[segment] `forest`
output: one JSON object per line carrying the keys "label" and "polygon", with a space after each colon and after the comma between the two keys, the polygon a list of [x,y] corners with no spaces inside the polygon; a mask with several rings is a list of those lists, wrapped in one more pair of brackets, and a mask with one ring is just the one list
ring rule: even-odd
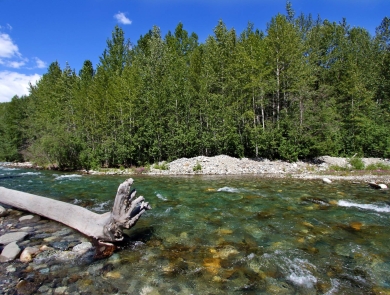
{"label": "forest", "polygon": [[207,39],[201,44],[196,33],[188,33],[180,22],[174,30],[163,36],[157,25],[133,43],[126,38],[122,29],[116,25],[95,67],[90,60],[85,60],[78,74],[67,63],[62,69],[58,62],[53,62],[36,85],[30,85],[29,94],[21,97],[14,96],[10,102],[0,104],[0,161],[31,161],[39,165],[53,165],[61,169],[140,166],[184,157],[226,155],[237,157],[280,159],[292,161],[326,155],[335,156],[390,157],[390,18],[384,16],[373,37],[365,28],[349,26],[346,20],[333,22],[309,15],[296,14],[288,1],[285,13],[272,17],[263,33],[250,22],[242,33],[229,28],[220,20]]}

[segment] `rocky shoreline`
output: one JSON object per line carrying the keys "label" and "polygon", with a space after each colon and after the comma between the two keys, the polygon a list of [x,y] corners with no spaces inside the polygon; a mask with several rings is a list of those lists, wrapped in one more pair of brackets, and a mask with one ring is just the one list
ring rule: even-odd
{"label": "rocky shoreline", "polygon": [[[347,158],[324,156],[306,161],[289,162],[278,160],[273,161],[263,158],[250,159],[248,158],[236,158],[225,155],[211,157],[201,156],[190,158],[181,158],[171,162],[162,162],[152,165],[148,168],[143,167],[132,169],[116,169],[112,168],[96,170],[87,170],[78,171],[81,173],[95,175],[132,175],[136,174],[157,175],[257,175],[263,177],[278,178],[320,179],[325,177],[332,180],[361,181],[370,182],[383,182],[390,183],[390,170],[368,170],[354,171],[352,170]],[[365,166],[378,164],[390,166],[390,159],[372,158],[363,158],[362,160]],[[26,163],[3,163],[3,165],[11,167],[39,169],[43,168],[28,162]],[[346,171],[333,171],[337,167],[347,168]]]}
{"label": "rocky shoreline", "polygon": [[61,265],[75,262],[88,264],[92,262],[95,252],[93,245],[88,239],[78,232],[59,223],[16,209],[6,206],[0,206],[0,248],[1,252],[0,259],[0,294],[33,294],[38,293],[45,294],[49,293],[58,294],[68,294],[67,282],[60,281],[52,276],[61,269]]}
{"label": "rocky shoreline", "polygon": [[[182,158],[169,163],[160,163],[157,165],[158,169],[152,166],[147,174],[152,175],[259,175],[263,177],[282,178],[317,179],[321,179],[325,177],[331,179],[356,180],[374,181],[377,179],[383,181],[390,182],[390,171],[385,175],[372,174],[370,171],[364,171],[359,174],[344,175],[340,175],[332,173],[332,167],[351,167],[346,158],[325,156],[314,159],[310,161],[299,161],[291,163],[284,161],[271,161],[267,159],[251,159],[245,158],[239,159],[224,155],[212,157],[201,156],[192,158]],[[370,158],[361,159],[366,166],[379,163],[385,165],[390,166],[390,162],[388,159]],[[165,170],[160,167],[166,168]]]}

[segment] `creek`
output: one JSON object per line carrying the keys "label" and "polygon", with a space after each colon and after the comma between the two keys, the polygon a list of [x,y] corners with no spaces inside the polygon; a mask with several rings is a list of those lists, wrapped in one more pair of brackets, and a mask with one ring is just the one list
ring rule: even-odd
{"label": "creek", "polygon": [[[283,294],[382,294],[390,292],[390,192],[371,189],[364,183],[354,184],[342,181],[326,184],[318,180],[275,179],[258,176],[197,176],[185,177],[132,175],[138,195],[143,195],[153,208],[144,214],[135,227],[127,232],[128,239],[112,257],[100,260],[67,262],[60,267],[55,263],[48,264],[48,273],[58,280],[57,288],[66,283],[67,293],[104,294]],[[48,197],[80,205],[96,212],[105,212],[111,210],[118,185],[125,180],[126,176],[102,176],[0,167],[0,186]]]}

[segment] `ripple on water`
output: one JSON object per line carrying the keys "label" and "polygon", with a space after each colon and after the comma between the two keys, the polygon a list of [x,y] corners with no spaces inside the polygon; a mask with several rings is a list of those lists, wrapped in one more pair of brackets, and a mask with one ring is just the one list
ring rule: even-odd
{"label": "ripple on water", "polygon": [[[150,201],[153,208],[140,219],[136,227],[127,232],[130,241],[110,258],[84,264],[73,262],[58,264],[54,261],[44,260],[47,265],[36,270],[50,268],[49,272],[44,274],[45,279],[66,282],[69,292],[103,293],[158,294],[346,294],[390,292],[390,262],[389,246],[390,233],[386,230],[390,222],[389,206],[386,202],[386,193],[344,183],[335,183],[330,186],[323,186],[314,181],[272,180],[253,177],[158,177],[136,176],[135,183],[138,193]],[[51,171],[42,171],[37,182],[37,176],[23,171],[1,171],[11,176],[24,173],[23,177],[13,177],[2,180],[0,185],[10,187],[21,185],[35,193],[56,198],[91,208],[98,212],[110,210],[118,185],[126,178],[117,176],[54,175]],[[56,231],[40,226],[35,234],[42,238],[54,236]],[[66,236],[59,236],[51,243],[58,248],[66,245],[53,242],[64,242]],[[25,279],[26,273],[18,270],[10,280]],[[48,292],[55,292],[48,283]],[[69,244],[78,238],[68,238]]]}
{"label": "ripple on water", "polygon": [[384,205],[364,204],[357,203],[344,200],[340,200],[339,202],[338,200],[338,205],[344,207],[352,207],[367,210],[369,210],[382,213],[390,213],[390,206],[385,204]]}

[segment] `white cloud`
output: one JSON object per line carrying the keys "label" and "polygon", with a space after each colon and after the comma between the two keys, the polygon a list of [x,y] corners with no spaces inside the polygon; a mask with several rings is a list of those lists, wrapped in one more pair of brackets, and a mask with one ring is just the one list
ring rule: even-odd
{"label": "white cloud", "polygon": [[124,15],[126,14],[122,12],[118,12],[118,13],[114,15],[114,18],[120,23],[125,25],[132,24],[132,21]]}
{"label": "white cloud", "polygon": [[42,77],[37,74],[28,75],[22,74],[16,72],[4,71],[0,71],[0,102],[7,102],[11,101],[12,97],[16,95],[20,96],[29,94],[29,83],[34,84]]}
{"label": "white cloud", "polygon": [[39,69],[44,68],[48,67],[47,66],[46,63],[37,57],[34,58],[36,63],[36,68],[41,68]]}
{"label": "white cloud", "polygon": [[19,68],[25,65],[28,60],[27,58],[23,58],[18,61],[6,61],[5,65],[12,68]]}
{"label": "white cloud", "polygon": [[0,33],[0,59],[3,58],[10,58],[16,56],[20,56],[19,50],[17,45],[13,43],[13,42],[9,35],[4,33]]}
{"label": "white cloud", "polygon": [[[29,59],[22,56],[17,45],[16,45],[8,34],[0,32],[0,65],[11,68],[15,68],[18,69],[26,65],[29,61]],[[46,63],[37,57],[34,57],[35,65],[27,67],[30,69],[33,68],[46,68]],[[12,28],[8,23],[9,29]]]}

